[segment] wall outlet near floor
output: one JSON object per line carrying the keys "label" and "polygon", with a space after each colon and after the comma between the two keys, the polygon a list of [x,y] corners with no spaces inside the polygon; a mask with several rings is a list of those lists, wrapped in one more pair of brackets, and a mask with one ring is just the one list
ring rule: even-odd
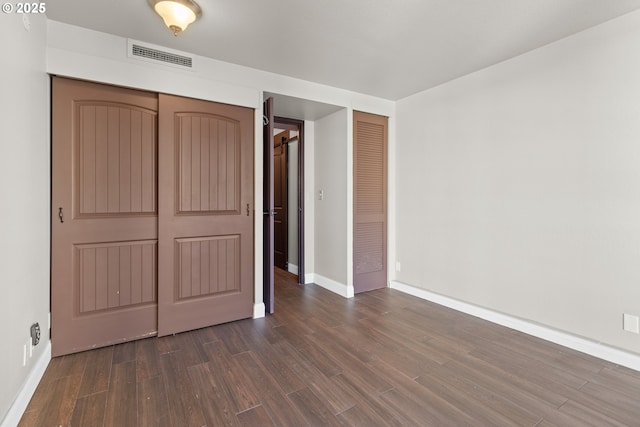
{"label": "wall outlet near floor", "polygon": [[640,317],[635,315],[628,314],[624,313],[623,316],[623,329],[626,331],[638,334],[640,334]]}
{"label": "wall outlet near floor", "polygon": [[32,346],[36,346],[40,341],[41,335],[41,330],[39,324],[40,323],[34,323],[30,328],[30,334],[32,341]]}
{"label": "wall outlet near floor", "polygon": [[398,261],[396,261],[396,265],[395,268],[397,272],[400,272],[401,270],[401,263]]}

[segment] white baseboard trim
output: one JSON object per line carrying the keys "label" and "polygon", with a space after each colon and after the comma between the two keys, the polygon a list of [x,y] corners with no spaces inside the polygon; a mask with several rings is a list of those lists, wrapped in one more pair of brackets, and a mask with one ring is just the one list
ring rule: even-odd
{"label": "white baseboard trim", "polygon": [[259,302],[261,303],[255,303],[253,307],[253,317],[254,319],[258,318],[262,318],[265,317],[265,306],[263,302]]}
{"label": "white baseboard trim", "polygon": [[616,364],[640,371],[640,355],[635,354],[577,336],[538,324],[464,302],[396,281],[390,281],[390,287],[397,290],[476,317],[558,344]]}
{"label": "white baseboard trim", "polygon": [[288,271],[293,274],[298,275],[298,266],[290,263],[288,265]]}
{"label": "white baseboard trim", "polygon": [[304,284],[313,284],[315,279],[314,274],[315,273],[309,273],[304,275]]}
{"label": "white baseboard trim", "polygon": [[12,427],[17,426],[35,391],[44,374],[47,367],[51,359],[51,342],[47,341],[44,351],[34,365],[16,399],[13,403],[5,417],[2,421],[1,427]]}
{"label": "white baseboard trim", "polygon": [[346,298],[352,298],[354,295],[354,289],[344,284],[328,278],[318,274],[314,274],[314,283],[337,294],[342,296]]}

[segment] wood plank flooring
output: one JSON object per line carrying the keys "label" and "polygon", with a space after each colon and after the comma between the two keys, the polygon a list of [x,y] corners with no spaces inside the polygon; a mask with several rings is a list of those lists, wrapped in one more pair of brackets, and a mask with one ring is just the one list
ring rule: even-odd
{"label": "wood plank flooring", "polygon": [[245,320],[162,338],[151,338],[53,359],[23,417],[19,426],[259,426],[588,426],[640,426],[640,373],[513,331],[389,289],[373,291],[348,300],[314,285],[298,286],[294,276],[276,269],[276,313],[263,319]]}

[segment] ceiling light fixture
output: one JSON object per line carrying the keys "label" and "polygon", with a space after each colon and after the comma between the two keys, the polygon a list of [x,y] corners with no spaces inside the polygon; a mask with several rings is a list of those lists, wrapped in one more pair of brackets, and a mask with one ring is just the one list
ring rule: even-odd
{"label": "ceiling light fixture", "polygon": [[176,36],[187,28],[187,26],[197,20],[202,14],[200,6],[192,0],[147,0],[154,10],[164,21],[166,25],[173,33]]}

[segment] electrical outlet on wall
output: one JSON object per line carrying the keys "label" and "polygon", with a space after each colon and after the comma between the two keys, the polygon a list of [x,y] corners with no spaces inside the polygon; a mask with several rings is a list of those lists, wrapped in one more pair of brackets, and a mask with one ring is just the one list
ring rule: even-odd
{"label": "electrical outlet on wall", "polygon": [[40,328],[39,323],[35,323],[31,326],[30,331],[31,340],[32,342],[32,346],[36,346],[40,342],[41,332]]}
{"label": "electrical outlet on wall", "polygon": [[640,334],[640,317],[635,315],[624,313],[623,316],[623,329],[626,331],[638,334]]}
{"label": "electrical outlet on wall", "polygon": [[401,271],[401,265],[400,261],[396,261],[396,271],[399,272]]}

